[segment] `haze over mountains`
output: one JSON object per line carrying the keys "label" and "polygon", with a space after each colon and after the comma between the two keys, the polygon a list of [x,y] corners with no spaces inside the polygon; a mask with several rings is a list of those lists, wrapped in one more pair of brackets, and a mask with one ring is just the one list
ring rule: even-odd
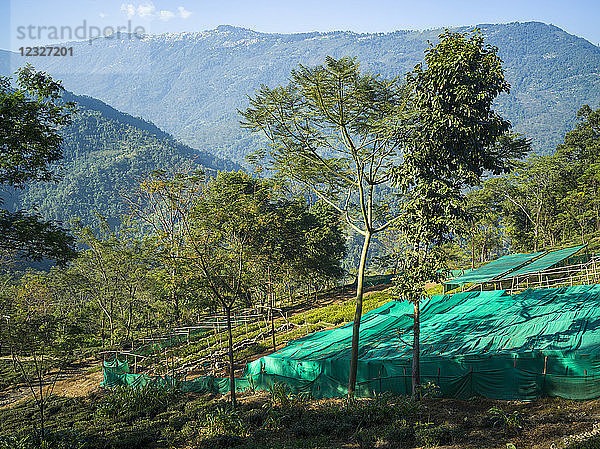
{"label": "haze over mountains", "polygon": [[[235,110],[247,107],[247,97],[263,84],[273,86],[283,83],[299,63],[310,66],[322,63],[325,57],[356,56],[364,69],[387,77],[402,76],[423,59],[428,40],[435,42],[441,29],[422,31],[401,31],[384,34],[360,34],[348,32],[289,34],[267,34],[229,26],[223,26],[211,31],[150,36],[139,39],[125,36],[73,43],[74,57],[23,57],[12,55],[10,62],[13,69],[28,62],[62,80],[69,91],[98,98],[125,112],[151,121],[191,147],[238,161],[261,145],[259,139],[239,127],[239,116]],[[550,153],[574,124],[577,110],[585,103],[596,109],[600,104],[600,48],[581,38],[569,34],[557,27],[535,22],[479,26],[489,43],[498,47],[512,91],[497,100],[497,109],[512,121],[515,131],[524,133],[532,139],[535,151],[542,154]],[[3,72],[9,70],[5,61]]]}

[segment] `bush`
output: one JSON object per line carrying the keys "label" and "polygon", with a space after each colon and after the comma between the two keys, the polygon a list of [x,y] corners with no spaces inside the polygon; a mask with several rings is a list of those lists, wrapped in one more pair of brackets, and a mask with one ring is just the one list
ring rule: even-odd
{"label": "bush", "polygon": [[229,406],[218,407],[211,412],[207,412],[205,424],[206,429],[205,433],[210,436],[222,436],[226,435],[231,436],[240,436],[245,434],[247,430],[244,422],[241,418],[239,412],[235,411]]}
{"label": "bush", "polygon": [[87,441],[77,434],[70,431],[47,431],[43,439],[37,430],[32,432],[22,433],[16,435],[0,437],[0,449],[84,449],[89,447]]}
{"label": "bush", "polygon": [[512,413],[507,412],[499,407],[494,407],[488,410],[488,416],[487,420],[491,425],[493,427],[503,427],[506,429],[515,430],[519,430],[523,428],[524,424],[524,419],[522,414],[517,411],[515,411]]}
{"label": "bush", "polygon": [[162,412],[166,411],[175,400],[179,394],[173,387],[167,387],[154,383],[150,383],[144,386],[134,387],[117,387],[109,394],[100,400],[100,404],[96,410],[96,416],[127,420],[132,420],[141,417],[153,417]]}
{"label": "bush", "polygon": [[290,407],[305,404],[309,399],[309,395],[304,393],[299,394],[295,395],[290,393],[290,389],[285,383],[281,382],[275,382],[269,389],[271,405],[273,406],[286,407]]}
{"label": "bush", "polygon": [[436,426],[432,423],[417,423],[414,428],[416,445],[426,447],[433,447],[441,445],[452,444],[452,428],[446,424]]}
{"label": "bush", "polygon": [[384,439],[397,447],[412,447],[415,441],[415,432],[413,428],[408,424],[406,420],[400,420],[385,428],[383,434]]}

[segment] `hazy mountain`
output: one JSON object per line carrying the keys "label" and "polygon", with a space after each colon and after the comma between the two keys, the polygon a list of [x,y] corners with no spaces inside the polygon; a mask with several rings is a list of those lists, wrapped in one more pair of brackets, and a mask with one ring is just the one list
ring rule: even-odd
{"label": "hazy mountain", "polygon": [[34,183],[19,191],[14,192],[5,203],[12,208],[32,209],[35,205],[44,218],[67,223],[71,218],[80,217],[86,223],[94,222],[96,213],[103,215],[111,222],[116,221],[126,210],[120,194],[133,189],[142,177],[155,170],[203,170],[207,172],[240,169],[239,165],[205,152],[200,152],[181,143],[148,121],[123,113],[94,98],[74,95],[65,91],[64,98],[77,104],[78,111],[71,125],[61,130],[64,141],[64,159],[57,169],[63,178],[57,183]]}
{"label": "hazy mountain", "polygon": [[[127,35],[70,44],[74,47],[74,56],[26,58],[29,62],[63,80],[67,89],[102,99],[119,109],[148,119],[191,146],[222,156],[240,160],[257,146],[258,140],[239,128],[237,109],[247,106],[247,95],[253,93],[262,83],[272,86],[282,83],[299,63],[310,66],[323,62],[325,56],[357,56],[365,70],[380,73],[386,77],[401,76],[422,60],[428,40],[434,42],[441,30],[413,31],[373,34],[345,32],[291,34],[268,34],[227,26],[206,32],[156,35],[140,39]],[[535,149],[541,153],[551,152],[574,122],[576,112],[581,105],[587,103],[594,107],[600,106],[600,48],[551,25],[532,22],[479,26],[488,42],[498,47],[505,63],[506,75],[512,86],[511,94],[498,99],[497,108],[513,122],[515,130],[526,134],[533,139]],[[12,69],[23,64],[24,58],[12,56]]]}

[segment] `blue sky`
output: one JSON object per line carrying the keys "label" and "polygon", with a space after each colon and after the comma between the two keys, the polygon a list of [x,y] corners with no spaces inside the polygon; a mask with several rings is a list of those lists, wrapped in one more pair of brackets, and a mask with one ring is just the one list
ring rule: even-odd
{"label": "blue sky", "polygon": [[[72,32],[85,23],[85,30],[87,34],[122,26],[154,33],[208,30],[222,24],[229,24],[253,29],[258,31],[287,33],[313,31],[348,30],[358,32],[386,32],[404,29],[422,29],[488,23],[503,23],[517,21],[539,21],[556,25],[571,33],[585,38],[596,45],[600,44],[600,0],[556,0],[520,0],[490,1],[456,0],[452,1],[432,0],[405,1],[381,0],[372,2],[349,0],[305,0],[298,2],[255,0],[236,1],[150,0],[0,0],[0,48],[15,50],[24,45],[33,45],[51,41],[50,30],[38,27],[70,27]],[[84,28],[79,29],[80,36]]]}

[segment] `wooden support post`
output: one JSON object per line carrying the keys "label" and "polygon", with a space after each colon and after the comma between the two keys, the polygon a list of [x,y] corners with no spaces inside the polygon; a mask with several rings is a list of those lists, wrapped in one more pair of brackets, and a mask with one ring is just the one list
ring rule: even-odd
{"label": "wooden support post", "polygon": [[543,373],[545,376],[547,372],[547,368],[548,356],[545,356],[544,361],[544,368]]}

